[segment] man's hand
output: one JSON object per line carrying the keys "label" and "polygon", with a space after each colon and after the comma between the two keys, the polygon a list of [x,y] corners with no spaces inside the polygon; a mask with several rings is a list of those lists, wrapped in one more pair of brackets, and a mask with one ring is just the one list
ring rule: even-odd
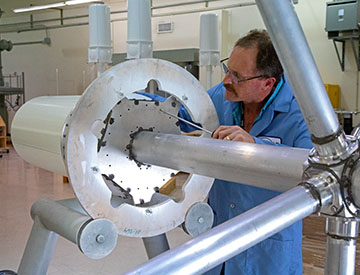
{"label": "man's hand", "polygon": [[221,126],[214,132],[212,137],[216,139],[222,139],[234,141],[240,141],[244,142],[255,143],[254,139],[253,138],[250,134],[240,127],[238,126]]}

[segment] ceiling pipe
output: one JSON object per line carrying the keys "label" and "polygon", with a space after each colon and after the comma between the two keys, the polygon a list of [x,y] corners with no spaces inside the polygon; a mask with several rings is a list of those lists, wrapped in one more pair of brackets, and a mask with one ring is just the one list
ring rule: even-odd
{"label": "ceiling pipe", "polygon": [[[55,29],[69,27],[81,26],[88,25],[88,22],[69,24],[53,26],[35,26],[31,28],[20,28],[14,29],[18,26],[24,25],[50,22],[64,20],[71,20],[83,18],[87,18],[89,15],[80,15],[78,16],[62,17],[50,19],[39,20],[35,20],[31,22],[22,22],[7,24],[0,24],[0,34],[3,33],[21,32],[41,30],[50,29]],[[247,2],[243,3],[229,5],[225,5],[216,7],[209,7],[184,11],[164,13],[152,14],[151,17],[158,17],[180,15],[204,12],[227,9],[243,7],[255,5],[257,4],[254,2]],[[151,11],[152,10],[167,8],[171,7],[180,6],[180,4],[173,4],[165,5],[161,6],[151,7]],[[125,13],[127,13],[127,10],[121,10],[117,11],[110,12],[111,15]],[[181,3],[184,5],[195,4],[209,1],[196,1],[192,2],[186,3]],[[127,21],[127,17],[123,18],[110,20],[112,22]],[[5,29],[13,27],[13,29],[7,30]],[[214,0],[213,2],[218,0]]]}

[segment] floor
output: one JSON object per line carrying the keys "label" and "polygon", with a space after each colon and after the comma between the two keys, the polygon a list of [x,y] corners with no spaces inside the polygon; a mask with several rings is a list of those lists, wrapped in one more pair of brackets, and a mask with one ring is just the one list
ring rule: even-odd
{"label": "floor", "polygon": [[[0,270],[6,269],[16,271],[19,265],[33,222],[30,216],[30,209],[32,204],[37,200],[41,198],[46,198],[57,200],[74,197],[70,184],[64,184],[62,176],[33,166],[27,163],[20,158],[12,148],[10,148],[10,153],[4,154],[0,161]],[[122,274],[147,261],[146,253],[141,239],[137,238],[127,238],[119,235],[117,246],[109,256],[99,260],[93,260],[88,258],[80,252],[76,245],[65,239],[60,237],[57,242],[56,248],[48,270],[48,275],[89,275],[93,274],[100,275]],[[190,239],[180,228],[176,228],[167,234],[171,248],[175,247]]]}
{"label": "floor", "polygon": [[[32,204],[41,197],[56,200],[74,197],[70,184],[64,184],[62,176],[33,166],[23,161],[16,153],[11,146],[9,153],[0,158],[0,270],[7,269],[16,271],[21,259],[32,225],[32,220],[29,213]],[[92,274],[101,275],[122,274],[147,261],[145,250],[141,239],[119,236],[117,246],[111,254],[103,259],[97,260],[92,260],[83,255],[74,244],[62,238],[59,238],[48,271],[47,275],[87,275]],[[304,220],[304,241],[303,250],[304,274],[318,275],[323,273],[325,249],[324,220],[314,215]],[[171,249],[190,239],[180,228],[176,228],[167,234]],[[360,274],[360,254],[358,250],[357,259],[357,270],[356,274]]]}

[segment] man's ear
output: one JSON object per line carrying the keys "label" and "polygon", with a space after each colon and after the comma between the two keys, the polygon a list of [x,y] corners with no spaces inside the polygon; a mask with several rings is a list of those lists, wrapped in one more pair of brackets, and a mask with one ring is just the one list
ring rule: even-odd
{"label": "man's ear", "polygon": [[267,92],[270,93],[272,90],[276,82],[276,78],[274,77],[269,77],[271,78],[266,78],[264,82],[264,85]]}
{"label": "man's ear", "polygon": [[266,78],[262,83],[263,87],[262,92],[263,90],[262,96],[262,100],[263,100],[268,97],[270,93],[271,93],[276,81],[277,80],[273,77],[269,77],[271,78]]}

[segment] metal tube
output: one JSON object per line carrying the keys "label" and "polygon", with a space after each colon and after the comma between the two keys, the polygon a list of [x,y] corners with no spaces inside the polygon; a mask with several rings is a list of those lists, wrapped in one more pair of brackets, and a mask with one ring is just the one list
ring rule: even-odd
{"label": "metal tube", "polygon": [[[69,201],[65,200],[59,203],[48,199],[41,199],[34,203],[31,209],[31,214],[34,219],[37,218],[48,231],[52,231],[75,243],[85,255],[93,259],[99,259],[105,257],[113,250],[117,243],[118,231],[114,224],[108,220],[103,218],[93,219],[86,214],[80,213],[75,199]],[[68,205],[75,208],[71,209],[64,205]]]}
{"label": "metal tube", "polygon": [[44,40],[39,40],[41,41],[37,41],[21,42],[13,43],[13,46],[27,45],[40,44],[44,44]]}
{"label": "metal tube", "polygon": [[315,138],[321,138],[331,136],[338,132],[339,128],[339,123],[326,92],[322,81],[299,21],[292,5],[291,1],[277,0],[272,1],[270,5],[268,0],[255,0],[262,16],[264,22],[275,47],[300,107],[310,132]]}
{"label": "metal tube", "polygon": [[[0,27],[10,27],[20,25],[34,24],[41,23],[57,21],[63,20],[61,21],[74,19],[87,18],[88,14],[84,15],[81,15],[73,16],[62,17],[47,19],[38,20],[34,20],[30,22],[27,21],[23,22],[10,23],[6,24],[1,24]],[[196,1],[181,3],[177,3],[158,6],[151,7],[151,9],[159,9],[172,7],[190,5],[209,2],[209,0],[198,0],[200,1]],[[113,11],[109,13],[111,14],[127,13],[127,10],[120,10],[118,11]],[[218,0],[211,0],[212,2],[216,1],[220,1]]]}
{"label": "metal tube", "polygon": [[210,269],[253,246],[294,223],[317,211],[320,202],[310,194],[309,190],[301,186],[297,186],[289,191],[278,196],[216,227],[194,239],[149,261],[145,264],[131,271],[126,274],[200,274]]}
{"label": "metal tube", "polygon": [[[208,0],[197,0],[199,1],[194,1],[179,3],[168,4],[164,5],[156,6],[151,7],[151,9],[158,9],[174,7],[189,5],[205,3],[207,3],[210,1]],[[220,0],[209,0],[212,2],[218,1]]]}
{"label": "metal tube", "polygon": [[329,275],[334,275],[338,274],[341,275],[350,275],[355,274],[355,266],[356,244],[356,239],[347,239],[349,240],[341,239],[337,239],[327,235],[326,252],[327,250],[326,259],[325,270],[324,274]]}
{"label": "metal tube", "polygon": [[[243,3],[228,5],[195,9],[184,11],[164,13],[152,14],[151,18],[152,17],[157,17],[170,16],[188,14],[192,13],[207,12],[217,10],[221,10],[234,8],[251,6],[256,4],[253,2],[246,2]],[[87,21],[82,23],[78,23],[62,25],[55,25],[51,26],[41,25],[31,27],[27,27],[24,29],[19,28],[9,29],[12,27],[3,25],[0,25],[0,33],[23,32],[28,31],[41,30],[54,29],[66,27],[70,27],[88,25]],[[112,21],[110,22],[127,21],[127,17],[123,18],[110,20]],[[114,11],[110,14],[126,13],[128,10],[123,10],[119,11]],[[167,8],[164,6],[152,8],[152,10],[156,8]],[[77,18],[86,17],[89,15],[85,15],[83,16],[77,16]],[[62,19],[73,19],[75,18],[65,17]],[[24,22],[21,24],[30,24],[30,22]],[[60,18],[57,18],[53,20],[60,20]],[[5,29],[2,29],[3,26],[5,26]],[[47,20],[40,20],[43,21],[49,21]],[[182,3],[185,5],[188,3]],[[38,22],[37,20],[33,22]],[[7,25],[12,25],[11,23]],[[9,30],[6,30],[7,27]]]}
{"label": "metal tube", "polygon": [[65,206],[82,214],[87,215],[87,214],[80,204],[77,198],[69,198],[71,199],[67,199],[56,201],[59,203]]}
{"label": "metal tube", "polygon": [[77,240],[78,234],[83,225],[87,223],[92,220],[89,216],[82,214],[77,211],[71,209],[57,202],[51,200],[45,199],[40,199],[34,203],[31,209],[31,215],[34,219],[37,215],[39,217],[42,223],[48,230],[53,231],[74,243],[77,244]]}
{"label": "metal tube", "polygon": [[326,231],[327,235],[326,254],[325,274],[334,275],[332,274],[350,275],[355,274],[356,239],[359,234],[359,221],[344,218],[334,217],[328,217],[326,220]]}
{"label": "metal tube", "polygon": [[272,146],[229,141],[178,135],[164,134],[158,134],[146,131],[137,134],[133,142],[133,152],[137,160],[144,163],[151,164],[183,171],[231,181],[244,183],[264,188],[280,191],[285,191],[290,189],[302,180],[303,166],[308,157],[309,150],[305,149]]}
{"label": "metal tube", "polygon": [[48,267],[55,248],[58,237],[56,233],[48,230],[40,221],[39,217],[35,216],[34,219],[34,223],[28,240],[26,245],[25,250],[18,269],[17,274],[20,275],[25,275],[29,274],[36,275],[42,275],[47,273]]}
{"label": "metal tube", "polygon": [[170,16],[187,14],[203,12],[207,12],[211,11],[228,9],[242,7],[251,6],[256,4],[253,2],[243,2],[245,3],[232,4],[221,6],[215,7],[211,7],[196,9],[189,10],[185,11],[171,12],[166,13],[152,14],[152,17],[157,17]]}
{"label": "metal tube", "polygon": [[148,258],[151,259],[155,257],[168,250],[169,250],[169,244],[165,233],[159,235],[151,237],[146,237],[142,238],[146,251]]}

